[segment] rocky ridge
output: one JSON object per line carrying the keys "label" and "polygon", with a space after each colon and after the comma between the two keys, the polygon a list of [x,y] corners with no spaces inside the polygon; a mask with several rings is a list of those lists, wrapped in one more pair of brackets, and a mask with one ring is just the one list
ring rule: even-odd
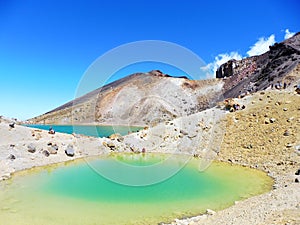
{"label": "rocky ridge", "polygon": [[281,88],[291,88],[300,81],[299,73],[300,65],[300,32],[289,39],[271,46],[269,51],[261,55],[247,58],[240,60],[231,60],[220,66],[216,73],[216,79],[206,80],[190,80],[185,77],[173,77],[156,70],[151,71],[147,73],[136,73],[106,85],[40,116],[28,120],[29,123],[52,124],[93,124],[138,125],[142,126],[157,124],[164,121],[169,121],[176,118],[192,114],[214,106],[216,102],[221,101],[225,98],[232,98],[252,93],[272,87]]}
{"label": "rocky ridge", "polygon": [[216,72],[216,78],[225,78],[224,93],[224,98],[235,97],[248,93],[252,93],[266,89],[269,87],[278,85],[281,88],[292,86],[299,81],[299,77],[295,77],[294,71],[300,63],[300,32],[292,37],[280,43],[275,43],[274,45],[269,47],[269,51],[261,55],[247,58],[240,60],[231,60],[220,66]]}

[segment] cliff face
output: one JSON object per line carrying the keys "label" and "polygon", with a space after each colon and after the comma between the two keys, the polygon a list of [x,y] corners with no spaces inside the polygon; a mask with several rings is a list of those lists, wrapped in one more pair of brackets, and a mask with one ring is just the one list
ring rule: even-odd
{"label": "cliff face", "polygon": [[223,81],[219,80],[206,80],[200,81],[190,80],[184,77],[180,78],[175,78],[158,71],[152,71],[147,73],[140,73],[134,74],[104,86],[81,97],[59,107],[47,113],[29,120],[33,123],[58,124],[68,124],[73,123],[80,124],[84,123],[88,124],[92,123],[103,124],[142,125],[155,124],[157,123],[197,112],[212,106],[221,93],[223,85]]}
{"label": "cliff face", "polygon": [[250,92],[250,93],[265,89],[271,85],[275,85],[279,82],[283,87],[284,83],[288,86],[294,83],[297,78],[291,73],[297,66],[300,62],[300,33],[297,33],[292,37],[280,43],[277,43],[270,47],[269,51],[261,55],[247,58],[240,60],[231,60],[220,66],[216,72],[216,78],[225,78],[224,93],[224,97],[236,97],[243,93]]}

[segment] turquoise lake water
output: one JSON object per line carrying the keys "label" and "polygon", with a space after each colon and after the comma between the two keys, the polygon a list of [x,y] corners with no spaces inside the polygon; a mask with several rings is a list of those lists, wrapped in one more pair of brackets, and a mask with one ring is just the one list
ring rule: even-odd
{"label": "turquoise lake water", "polygon": [[57,132],[72,134],[73,133],[80,134],[88,136],[101,137],[107,137],[114,133],[118,133],[122,135],[125,135],[129,133],[127,132],[135,132],[144,128],[140,127],[136,127],[122,126],[102,126],[82,125],[45,125],[35,124],[30,124],[25,126],[35,128],[46,130],[47,130],[51,127]]}
{"label": "turquoise lake water", "polygon": [[[19,224],[43,225],[62,224],[82,225],[89,224],[156,224],[160,222],[169,222],[177,218],[196,215],[204,212],[208,208],[215,210],[222,209],[231,205],[236,201],[269,191],[274,181],[263,172],[239,166],[216,162],[203,172],[198,171],[199,161],[193,158],[187,165],[173,176],[157,184],[145,186],[127,186],[110,181],[90,167],[105,163],[111,171],[119,173],[111,162],[119,162],[134,166],[138,169],[165,161],[170,156],[159,154],[114,154],[106,157],[92,158],[88,161],[82,160],[33,169],[18,173],[10,180],[0,183],[0,225],[3,220],[6,225]],[[181,156],[176,156],[165,166],[170,166],[179,162]],[[147,174],[140,174],[141,177]]]}

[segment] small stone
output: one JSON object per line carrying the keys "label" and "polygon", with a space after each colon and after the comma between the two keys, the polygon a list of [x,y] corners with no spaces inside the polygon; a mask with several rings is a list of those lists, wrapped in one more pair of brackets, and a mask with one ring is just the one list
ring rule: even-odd
{"label": "small stone", "polygon": [[11,178],[11,174],[10,173],[6,173],[2,175],[2,179],[5,180],[10,179]]}
{"label": "small stone", "polygon": [[49,146],[48,149],[49,154],[57,154],[58,150],[56,149],[59,149],[53,146]]}
{"label": "small stone", "polygon": [[49,157],[50,155],[49,151],[45,150],[43,150],[42,153],[44,156]]}
{"label": "small stone", "polygon": [[288,117],[287,122],[290,122],[295,118],[293,117],[290,118],[289,119]]}
{"label": "small stone", "polygon": [[297,177],[295,180],[296,183],[299,183],[299,179]]}
{"label": "small stone", "polygon": [[300,169],[298,169],[295,173],[295,175],[300,175]]}
{"label": "small stone", "polygon": [[188,135],[188,133],[186,131],[182,130],[180,130],[180,133],[184,135]]}
{"label": "small stone", "polygon": [[15,128],[15,123],[13,122],[14,123],[10,123],[9,126],[11,128]]}
{"label": "small stone", "polygon": [[10,154],[8,157],[8,159],[13,160],[17,159],[16,158],[13,154]]}
{"label": "small stone", "polygon": [[277,120],[274,118],[270,118],[270,122],[273,123]]}
{"label": "small stone", "polygon": [[112,140],[117,140],[118,142],[122,142],[124,139],[124,137],[118,133],[115,133],[111,135],[108,137]]}
{"label": "small stone", "polygon": [[293,145],[290,143],[286,144],[287,149],[288,148],[291,148]]}
{"label": "small stone", "polygon": [[207,209],[206,212],[206,214],[211,215],[215,215],[216,213],[216,212],[210,209]]}
{"label": "small stone", "polygon": [[288,109],[287,108],[283,108],[283,111],[287,111]]}
{"label": "small stone", "polygon": [[283,135],[286,136],[290,136],[290,132],[287,130],[286,129]]}
{"label": "small stone", "polygon": [[270,123],[270,119],[269,118],[265,118],[264,122],[265,124],[269,124]]}
{"label": "small stone", "polygon": [[67,149],[65,150],[65,154],[68,156],[73,157],[75,155],[75,151],[72,145],[68,145]]}
{"label": "small stone", "polygon": [[28,148],[28,152],[32,153],[36,152],[36,148],[34,144],[30,143],[27,147]]}

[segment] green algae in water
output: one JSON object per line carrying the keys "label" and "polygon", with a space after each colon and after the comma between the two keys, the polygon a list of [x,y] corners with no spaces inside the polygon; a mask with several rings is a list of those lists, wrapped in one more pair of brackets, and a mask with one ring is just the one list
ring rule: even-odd
{"label": "green algae in water", "polygon": [[[202,213],[208,208],[216,210],[231,206],[235,201],[263,193],[271,189],[273,182],[264,172],[238,166],[234,166],[224,163],[214,163],[204,172],[198,172],[198,163],[197,159],[192,159],[187,165],[172,177],[158,184],[136,187],[117,184],[104,178],[90,168],[88,164],[83,161],[79,161],[63,166],[48,167],[16,175],[12,180],[2,183],[0,198],[0,219],[7,224],[156,224],[163,221],[170,221],[179,217],[196,215]],[[130,155],[123,154],[112,158],[100,158],[95,161],[100,163],[104,160],[117,160],[137,166],[145,166],[157,163],[164,159],[165,155],[136,155],[130,158]],[[177,163],[175,156],[173,163]]]}

